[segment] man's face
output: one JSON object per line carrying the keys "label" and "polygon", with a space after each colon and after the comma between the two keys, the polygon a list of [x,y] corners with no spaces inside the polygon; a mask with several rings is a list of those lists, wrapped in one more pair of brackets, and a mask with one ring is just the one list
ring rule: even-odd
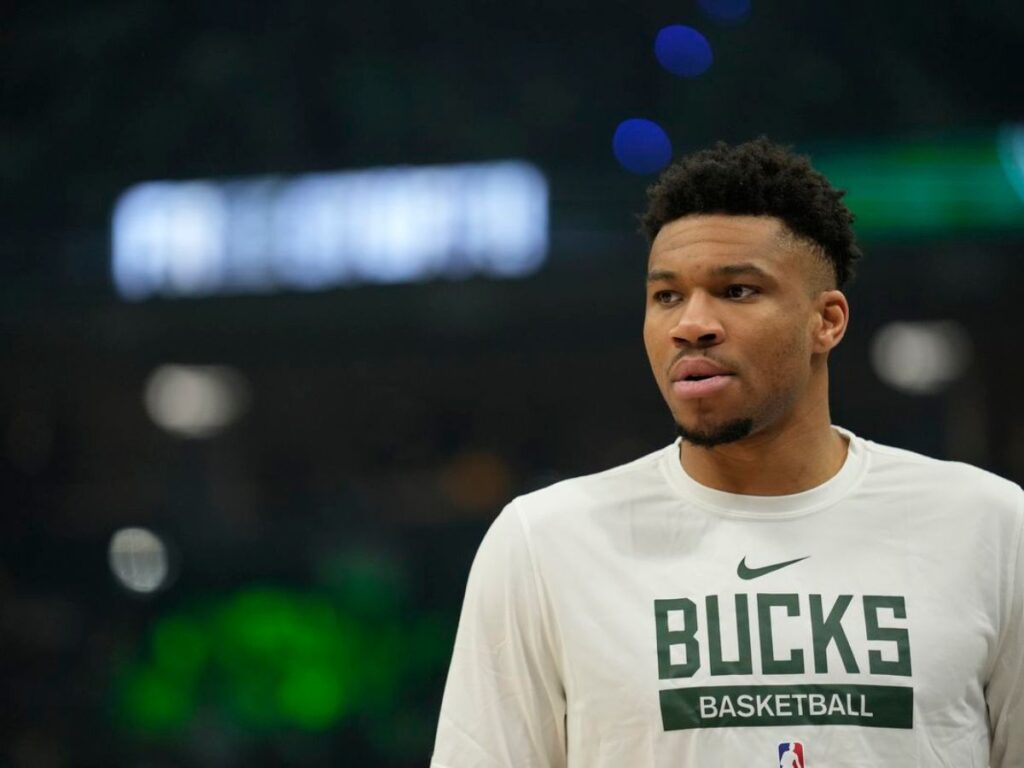
{"label": "man's face", "polygon": [[782,426],[805,405],[816,353],[822,363],[824,354],[815,344],[815,333],[821,324],[819,296],[829,286],[828,267],[807,244],[792,237],[778,218],[719,215],[694,215],[671,221],[659,231],[649,255],[644,341],[654,376],[679,428],[680,434],[692,443],[709,447]]}

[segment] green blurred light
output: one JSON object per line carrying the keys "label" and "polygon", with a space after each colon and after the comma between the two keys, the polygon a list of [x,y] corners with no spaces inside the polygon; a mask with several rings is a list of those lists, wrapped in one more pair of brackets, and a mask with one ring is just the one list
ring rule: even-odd
{"label": "green blurred light", "polygon": [[293,607],[293,598],[283,590],[267,588],[252,588],[237,595],[231,599],[216,612],[217,623],[220,630],[221,651],[227,651],[231,660],[244,662],[253,657],[275,656],[284,649],[297,630]]}
{"label": "green blurred light", "polygon": [[835,186],[848,190],[845,201],[856,216],[855,228],[860,236],[921,236],[990,231],[1024,230],[1024,197],[1019,193],[1016,180],[1021,174],[1020,160],[1024,153],[1007,152],[1006,146],[1021,135],[1021,127],[1010,127],[995,135],[942,140],[894,143],[823,153],[814,159],[815,165]]}
{"label": "green blurred light", "polygon": [[225,708],[224,712],[233,723],[251,730],[262,730],[271,729],[280,723],[276,705],[276,686],[273,680],[261,670],[253,669],[246,674],[219,681],[218,698]]}
{"label": "green blurred light", "polygon": [[304,665],[288,670],[278,690],[278,706],[282,717],[303,728],[316,731],[328,728],[338,720],[343,711],[343,706],[346,693],[334,669],[327,666]]}
{"label": "green blurred light", "polygon": [[321,581],[330,587],[339,600],[349,608],[353,615],[364,617],[379,617],[393,615],[400,611],[406,596],[403,576],[394,564],[384,558],[368,553],[359,552],[338,555],[324,559],[319,565],[318,569]]}
{"label": "green blurred light", "polygon": [[355,558],[347,574],[332,583],[332,593],[306,592],[273,586],[255,586],[163,616],[152,626],[149,658],[123,673],[118,699],[121,720],[137,734],[159,739],[180,734],[202,710],[204,721],[257,735],[288,729],[320,734],[354,716],[386,732],[401,709],[402,697],[443,668],[450,652],[452,617],[428,617],[409,612],[401,595],[402,585],[381,564]]}
{"label": "green blurred light", "polygon": [[195,701],[190,688],[179,680],[168,676],[158,670],[150,668],[141,668],[129,674],[123,684],[122,693],[123,704],[128,713],[128,720],[130,724],[156,734],[176,731],[186,725],[193,715],[195,708]]}
{"label": "green blurred light", "polygon": [[169,616],[158,622],[153,631],[153,658],[155,666],[173,675],[180,675],[193,679],[200,673],[206,662],[209,651],[207,638],[201,624],[190,618],[183,616]]}

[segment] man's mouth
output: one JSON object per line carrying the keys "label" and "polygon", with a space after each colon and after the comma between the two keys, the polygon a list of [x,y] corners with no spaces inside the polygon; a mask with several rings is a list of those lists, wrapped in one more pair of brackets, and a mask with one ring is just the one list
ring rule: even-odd
{"label": "man's mouth", "polygon": [[723,373],[711,375],[692,374],[671,383],[673,392],[679,399],[697,399],[711,396],[719,392],[729,385],[733,378],[732,374]]}
{"label": "man's mouth", "polygon": [[713,359],[702,355],[687,355],[675,361],[669,372],[670,380],[674,382],[683,381],[699,381],[723,375],[733,375],[732,371],[724,365]]}

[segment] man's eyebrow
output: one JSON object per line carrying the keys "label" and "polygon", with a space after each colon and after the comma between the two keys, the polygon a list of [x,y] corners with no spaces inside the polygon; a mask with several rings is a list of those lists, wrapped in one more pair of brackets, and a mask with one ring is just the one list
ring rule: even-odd
{"label": "man's eyebrow", "polygon": [[648,273],[647,278],[647,282],[649,283],[666,280],[671,280],[676,277],[676,273],[670,270],[660,269],[658,270],[654,270]]}
{"label": "man's eyebrow", "polygon": [[747,263],[729,264],[716,267],[711,270],[713,274],[723,276],[734,276],[746,274],[751,274],[761,278],[770,279],[771,276],[763,269],[753,263],[745,262]]}

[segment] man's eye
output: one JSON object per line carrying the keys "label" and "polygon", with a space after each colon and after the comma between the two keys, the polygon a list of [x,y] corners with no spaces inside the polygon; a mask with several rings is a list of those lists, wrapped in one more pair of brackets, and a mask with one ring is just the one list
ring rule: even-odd
{"label": "man's eye", "polygon": [[667,304],[675,300],[678,296],[676,291],[662,290],[655,293],[653,297],[656,303]]}
{"label": "man's eye", "polygon": [[753,287],[742,285],[729,285],[725,291],[725,297],[732,299],[743,299],[748,298],[758,292]]}

